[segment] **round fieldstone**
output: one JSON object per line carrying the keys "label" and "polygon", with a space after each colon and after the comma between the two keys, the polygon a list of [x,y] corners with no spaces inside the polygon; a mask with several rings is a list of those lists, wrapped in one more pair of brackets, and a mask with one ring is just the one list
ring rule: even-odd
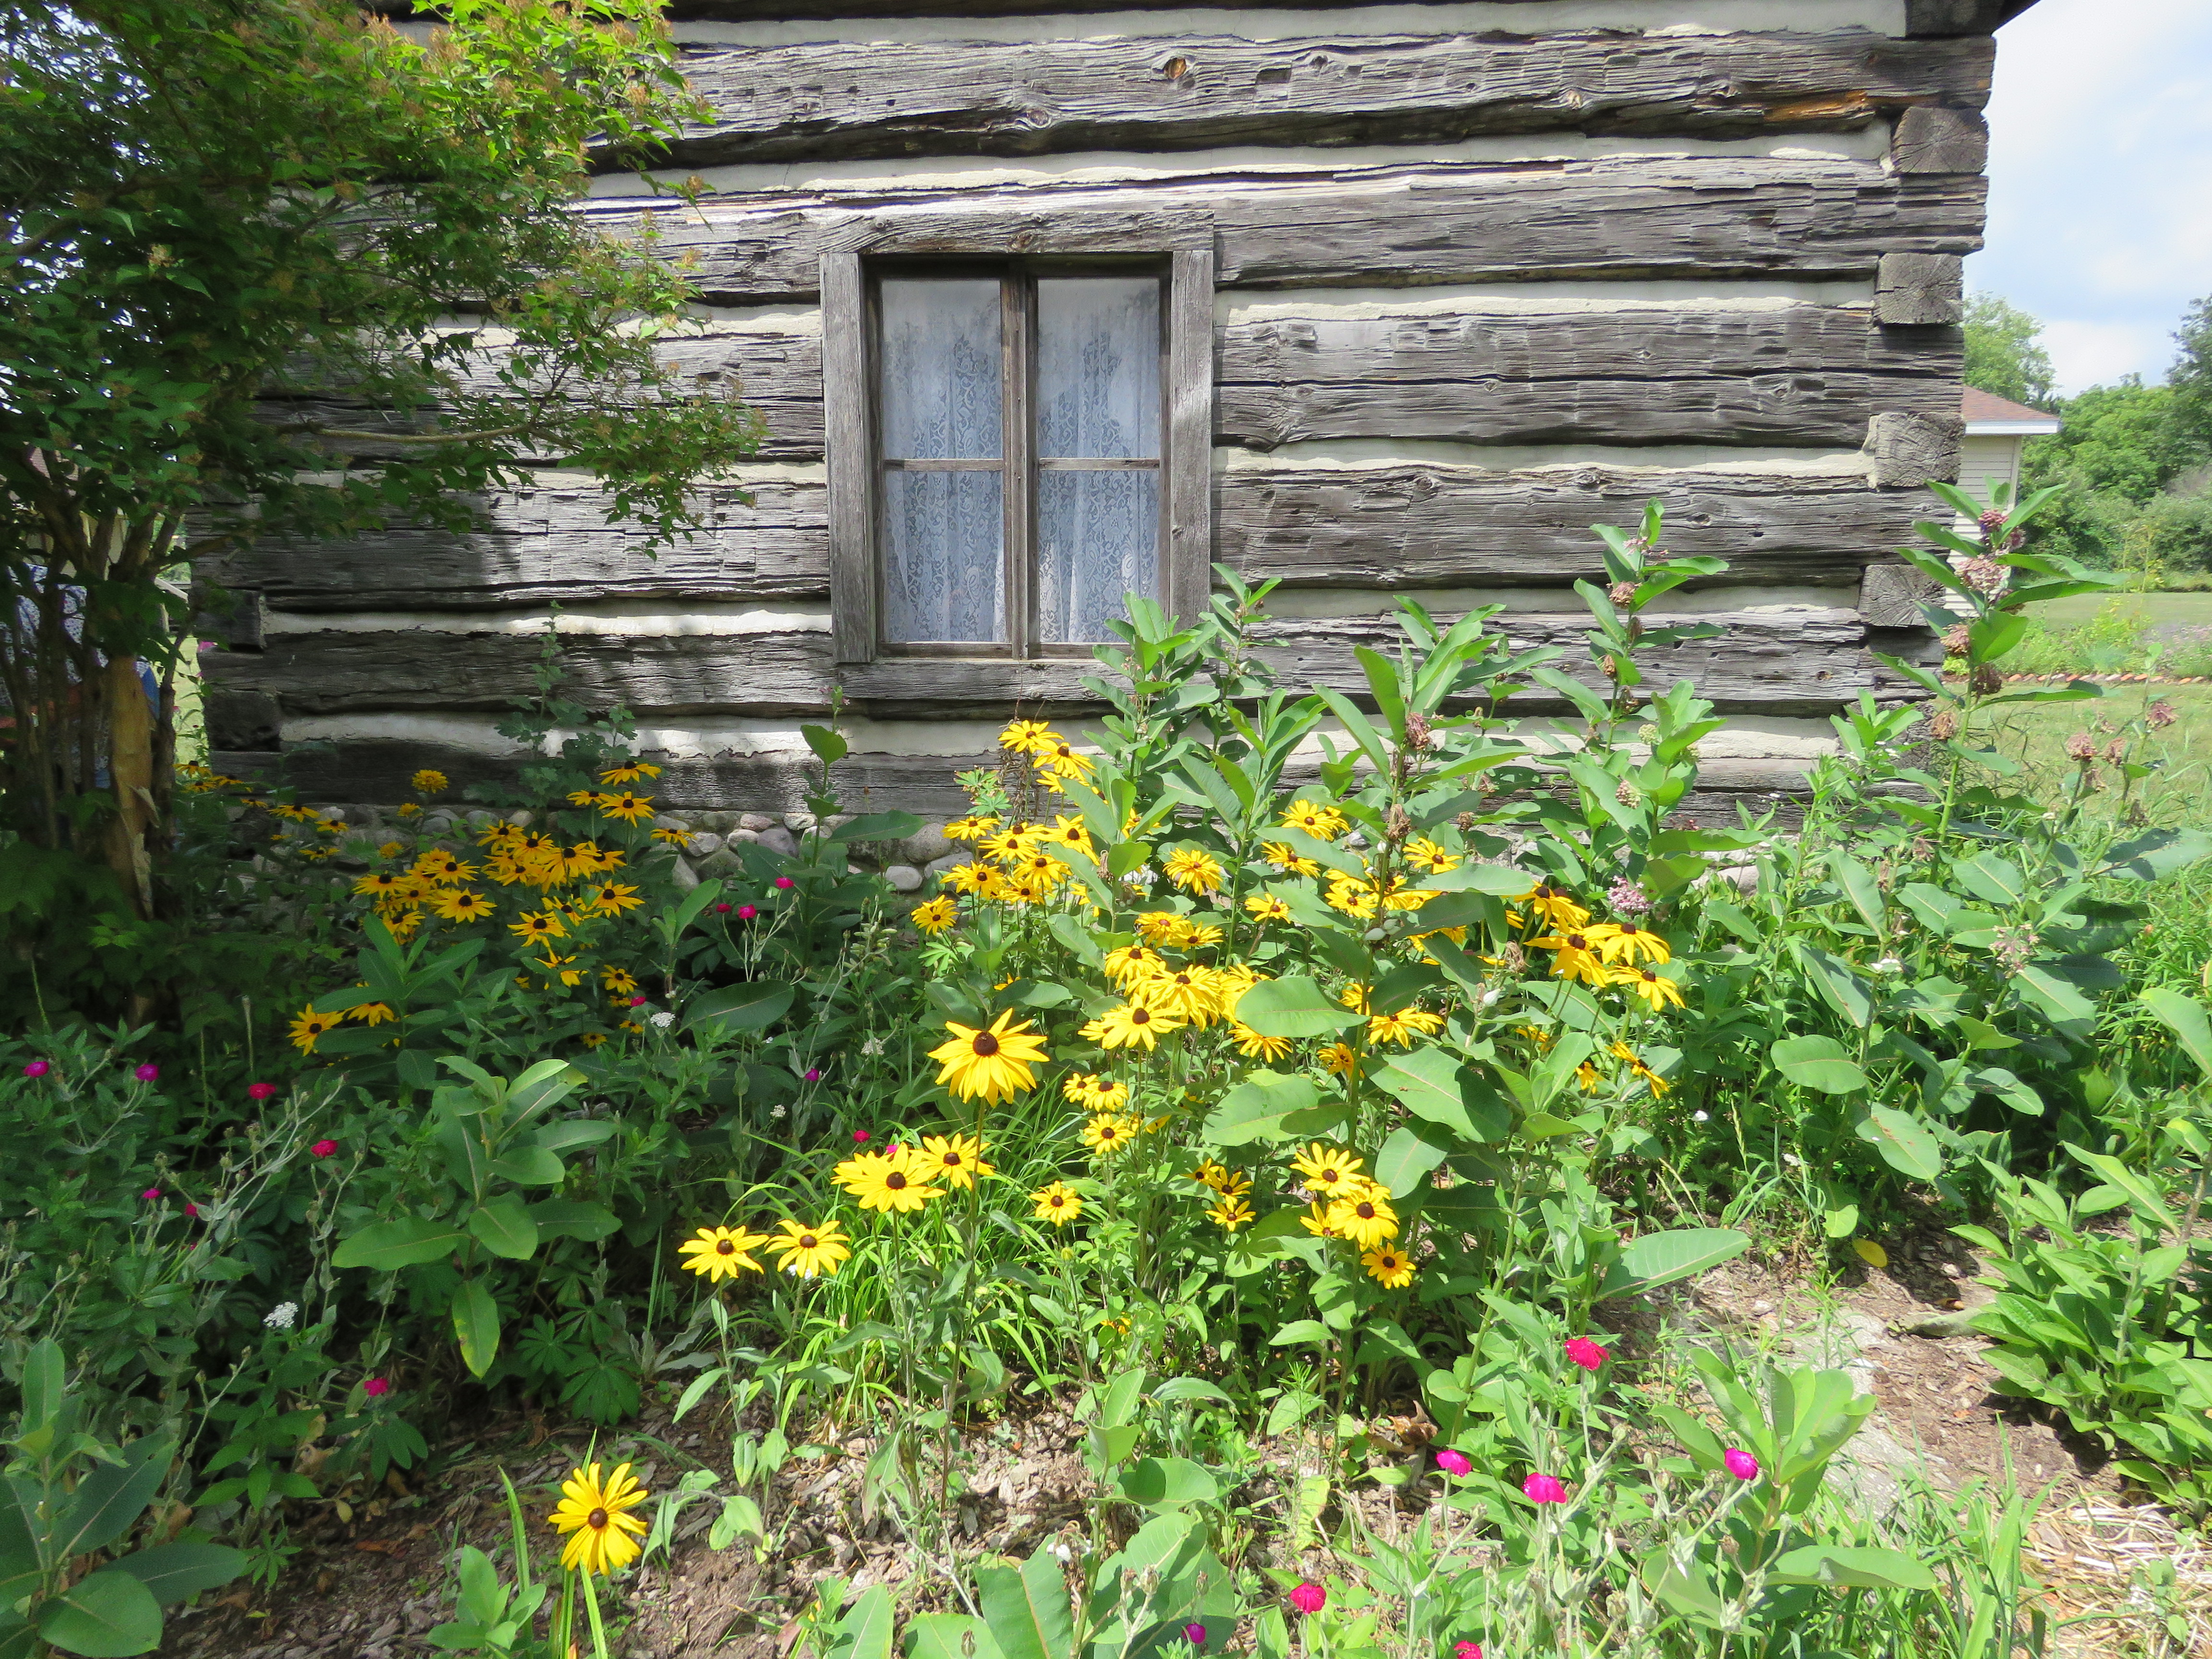
{"label": "round fieldstone", "polygon": [[883,872],[886,880],[900,893],[910,893],[919,890],[925,880],[922,872],[910,865],[895,863]]}

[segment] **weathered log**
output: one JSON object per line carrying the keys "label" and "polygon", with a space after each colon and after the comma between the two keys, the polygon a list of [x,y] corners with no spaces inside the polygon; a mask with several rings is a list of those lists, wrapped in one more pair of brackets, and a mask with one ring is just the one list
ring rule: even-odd
{"label": "weathered log", "polygon": [[1865,309],[1810,305],[1759,310],[1679,307],[1580,313],[1283,318],[1229,324],[1218,331],[1218,440],[1260,450],[1315,438],[1388,438],[1522,444],[1559,442],[1861,445],[1871,415],[1886,410],[1939,414],[1955,410],[1961,352],[1956,337],[1895,337],[1874,327]]}
{"label": "weathered log", "polygon": [[826,43],[687,52],[684,71],[715,113],[670,146],[678,165],[913,155],[1027,155],[1078,149],[1176,150],[1226,145],[1449,143],[1484,136],[1562,131],[1733,139],[1791,131],[1844,131],[1921,103],[1980,106],[1989,92],[1994,44],[1984,38],[1906,42],[1863,31],[1662,36],[1591,31],[1532,36],[1403,34],[1255,40],[1229,36],[1123,36],[1070,40]]}
{"label": "weathered log", "polygon": [[1989,131],[1985,119],[1976,111],[1924,106],[1906,109],[1899,118],[1892,144],[1893,160],[1899,172],[1907,173],[1980,173],[1985,168],[1989,153]]}
{"label": "weathered log", "polygon": [[1875,314],[1877,321],[1887,326],[1956,326],[1964,316],[1963,262],[1955,255],[1903,252],[1884,254],[1878,269]]}
{"label": "weathered log", "polygon": [[1927,625],[1920,605],[1936,601],[1942,591],[1939,584],[1902,560],[1869,564],[1863,577],[1858,611],[1869,629],[1924,629]]}
{"label": "weathered log", "polygon": [[[901,719],[994,717],[1020,706],[1074,713],[1103,707],[1081,684],[1103,671],[1079,657],[1030,662],[893,657],[836,670],[826,630],[789,629],[721,635],[566,635],[561,642],[565,694],[597,707],[619,703],[664,722],[687,715],[805,714],[827,708],[835,677],[861,710]],[[306,716],[377,711],[503,712],[530,695],[543,641],[537,635],[396,629],[274,635],[264,653],[210,655],[203,665],[211,683],[228,693],[273,692],[288,714]],[[1718,707],[1775,711],[1828,708],[1879,682],[1875,666],[1859,648],[1864,628],[1856,611],[1806,609],[1719,614],[1726,635],[1677,646],[1655,657],[1653,691],[1686,676]],[[1391,619],[1370,617],[1268,621],[1255,632],[1260,651],[1291,687],[1320,684],[1364,696],[1367,682],[1352,651],[1357,644],[1391,646],[1401,637]],[[1574,647],[1564,667],[1598,683],[1579,646],[1586,617],[1515,612],[1495,624],[1519,647],[1562,643]],[[1555,696],[1530,691],[1516,705],[1557,707]]]}
{"label": "weathered log", "polygon": [[1964,418],[1957,413],[1940,414],[1881,414],[1871,419],[1865,449],[1875,459],[1875,482],[1884,488],[1911,488],[1936,481],[1954,481],[1959,475],[1964,433]]}
{"label": "weathered log", "polygon": [[1979,246],[1986,181],[1966,175],[1891,176],[1879,162],[1798,155],[1692,157],[1624,156],[1587,161],[1382,169],[1356,178],[1265,178],[1193,174],[1112,190],[1064,185],[917,191],[900,200],[725,195],[678,212],[652,203],[600,201],[590,211],[611,232],[626,217],[653,216],[664,255],[696,259],[692,274],[705,301],[727,304],[815,295],[825,251],[890,253],[1162,251],[1215,235],[1220,287],[1367,286],[1552,278],[1869,277],[1887,252],[1968,252]]}
{"label": "weathered log", "polygon": [[2001,25],[2028,9],[2035,0],[1906,0],[1907,34],[1915,37],[1937,37],[1993,34]]}
{"label": "weathered log", "polygon": [[605,520],[611,496],[594,489],[563,487],[501,495],[476,503],[484,527],[466,536],[406,524],[333,542],[294,542],[274,538],[195,564],[202,574],[229,588],[260,590],[272,608],[293,611],[419,610],[510,607],[614,599],[827,599],[828,569],[822,486],[817,483],[763,483],[752,486],[753,506],[744,507],[735,486],[711,486],[704,507],[708,525],[699,535],[651,554],[641,550],[641,533]]}
{"label": "weathered log", "polygon": [[[411,739],[346,738],[307,750],[216,751],[210,762],[228,775],[289,782],[307,801],[393,805],[416,798],[408,780],[420,767],[435,767],[461,788],[477,783],[514,788],[530,755],[520,748],[496,756],[455,744]],[[787,753],[690,757],[651,755],[664,769],[654,782],[656,804],[665,811],[752,811],[781,813],[804,810],[816,788],[808,757]],[[832,782],[844,809],[856,812],[905,810],[939,822],[967,814],[968,796],[954,781],[957,772],[997,764],[997,753],[909,756],[862,752],[838,763]],[[1678,812],[1707,825],[1734,825],[1739,804],[1757,811],[1778,811],[1781,828],[1794,828],[1798,819],[1790,795],[1802,787],[1803,763],[1729,757],[1704,764],[1698,786],[1677,806]],[[1318,759],[1300,757],[1285,767],[1284,784],[1292,789],[1318,780]]]}
{"label": "weathered log", "polygon": [[1674,554],[1729,559],[1729,581],[1843,579],[1911,538],[1913,522],[1936,510],[1934,496],[1921,491],[1876,491],[1856,477],[1784,473],[1660,472],[1589,466],[1513,475],[1413,465],[1371,469],[1233,471],[1218,479],[1216,514],[1218,556],[1250,579],[1277,578],[1293,586],[1419,588],[1520,582],[1559,582],[1601,572],[1592,523],[1633,524],[1653,496],[1665,505],[1668,546]]}

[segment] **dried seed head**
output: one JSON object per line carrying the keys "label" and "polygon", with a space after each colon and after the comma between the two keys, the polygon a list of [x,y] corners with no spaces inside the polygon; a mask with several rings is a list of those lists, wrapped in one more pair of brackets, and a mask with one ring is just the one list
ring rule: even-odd
{"label": "dried seed head", "polygon": [[1971,689],[1978,695],[1992,695],[2001,690],[2003,683],[2002,676],[1993,664],[1984,663],[1976,667],[1971,677]]}
{"label": "dried seed head", "polygon": [[1984,557],[1967,561],[1960,569],[1960,574],[1976,590],[1986,596],[1993,596],[2004,589],[2008,575],[2008,568],[1992,558]]}
{"label": "dried seed head", "polygon": [[2149,704],[2144,711],[2144,717],[2147,726],[2153,730],[2163,729],[2174,724],[2178,717],[2174,706],[2167,700],[2160,699]]}
{"label": "dried seed head", "polygon": [[1407,747],[1416,751],[1425,750],[1431,746],[1432,740],[1431,722],[1425,715],[1419,712],[1413,712],[1407,715]]}
{"label": "dried seed head", "polygon": [[1960,723],[1955,712],[1948,708],[1937,711],[1930,718],[1929,722],[1931,737],[1936,741],[1949,741],[1958,734]]}
{"label": "dried seed head", "polygon": [[1411,834],[1413,826],[1409,817],[1401,805],[1393,804],[1386,818],[1384,839],[1392,845],[1401,843]]}
{"label": "dried seed head", "polygon": [[2087,732],[2076,732],[2065,741],[2065,752],[2076,762],[2085,763],[2094,759],[2098,749],[2094,738]]}
{"label": "dried seed head", "polygon": [[1628,581],[1621,581],[1614,584],[1608,589],[1607,598],[1615,606],[1625,606],[1632,603],[1638,590],[1637,584]]}
{"label": "dried seed head", "polygon": [[1967,654],[1971,645],[1970,630],[1966,624],[1955,624],[1945,631],[1942,636],[1943,647],[1947,657],[1963,658]]}

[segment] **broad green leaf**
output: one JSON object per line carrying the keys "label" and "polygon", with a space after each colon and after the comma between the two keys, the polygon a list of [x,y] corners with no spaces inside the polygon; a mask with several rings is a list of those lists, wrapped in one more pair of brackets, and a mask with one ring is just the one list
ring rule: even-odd
{"label": "broad green leaf", "polygon": [[1886,902],[1873,872],[1863,862],[1840,848],[1831,851],[1828,856],[1829,867],[1861,918],[1880,935],[1887,920]]}
{"label": "broad green leaf", "polygon": [[243,1552],[227,1547],[189,1538],[126,1555],[112,1564],[112,1570],[128,1573],[147,1586],[158,1604],[167,1606],[234,1580],[245,1571],[249,1559]]}
{"label": "broad green leaf", "polygon": [[1217,1481],[1201,1465],[1181,1457],[1147,1457],[1139,1460],[1122,1473],[1118,1482],[1123,1498],[1150,1509],[1174,1509],[1212,1499],[1219,1493]]}
{"label": "broad green leaf", "polygon": [[451,1223],[409,1218],[372,1224],[343,1241],[332,1256],[333,1265],[341,1268],[362,1267],[375,1271],[389,1271],[438,1260],[459,1249],[469,1237],[465,1230]]}
{"label": "broad green leaf", "polygon": [[487,1285],[480,1279],[465,1281],[454,1296],[451,1320],[465,1364],[472,1376],[481,1378],[487,1372],[497,1354],[501,1330],[496,1304]]}
{"label": "broad green leaf", "polygon": [[1316,981],[1304,976],[1261,981],[1245,992],[1237,1004],[1237,1018],[1252,1030],[1267,1036],[1298,1039],[1336,1035],[1363,1018],[1326,996]]}
{"label": "broad green leaf", "polygon": [[914,836],[922,826],[922,820],[911,811],[892,811],[860,815],[828,831],[827,839],[835,842],[897,841]]}
{"label": "broad green leaf", "polygon": [[1641,1236],[1623,1243],[1619,1258],[1608,1273],[1600,1292],[1605,1297],[1641,1292],[1695,1275],[1740,1256],[1751,1247],[1748,1236],[1735,1229],[1681,1229]]}
{"label": "broad green leaf", "polygon": [[166,1439],[149,1436],[131,1444],[120,1464],[97,1464],[84,1476],[54,1534],[61,1558],[88,1553],[106,1546],[124,1534],[153,1502],[168,1472],[173,1443]]}
{"label": "broad green leaf", "polygon": [[1512,1132],[1511,1109],[1485,1080],[1440,1048],[1428,1047],[1389,1056],[1376,1074],[1376,1081],[1416,1115],[1447,1127],[1472,1143],[1501,1140]]}
{"label": "broad green leaf", "polygon": [[592,1243],[606,1237],[620,1228],[619,1219],[611,1209],[597,1203],[558,1199],[541,1200],[528,1206],[528,1213],[542,1238],[573,1237]]}
{"label": "broad green leaf", "polygon": [[1950,875],[1960,885],[1986,902],[2013,908],[2025,901],[2029,890],[2029,882],[2017,864],[1992,853],[1953,865]]}
{"label": "broad green leaf", "polygon": [[986,1566],[976,1571],[977,1596],[984,1619],[1004,1659],[1074,1659],[1073,1608],[1059,1561],[1042,1545],[1020,1569]]}
{"label": "broad green leaf", "polygon": [[1869,1080],[1862,1069],[1849,1059],[1848,1051],[1834,1039],[1816,1034],[1784,1039],[1771,1045],[1770,1055],[1778,1070],[1790,1082],[1827,1094],[1848,1094],[1868,1087]]}
{"label": "broad green leaf", "polygon": [[495,1255],[510,1260],[527,1260],[535,1253],[539,1241],[536,1224],[520,1200],[506,1197],[475,1209],[468,1218],[469,1231],[475,1238]]}
{"label": "broad green leaf", "polygon": [[905,1635],[905,1650],[908,1659],[1004,1659],[988,1626],[981,1619],[951,1612],[920,1614],[908,1624]]}
{"label": "broad green leaf", "polygon": [[1183,1376],[1169,1379],[1153,1392],[1152,1398],[1162,1404],[1192,1400],[1203,1400],[1224,1404],[1233,1404],[1230,1396],[1216,1384],[1197,1376]]}
{"label": "broad green leaf", "polygon": [[1279,1074],[1263,1069],[1249,1073],[1243,1083],[1228,1091],[1206,1121],[1204,1134],[1207,1143],[1225,1148],[1293,1135],[1297,1132],[1282,1128],[1285,1116],[1316,1107],[1320,1099],[1319,1089],[1304,1076]]}
{"label": "broad green leaf", "polygon": [[27,1429],[42,1428],[52,1424],[59,1415],[66,1398],[66,1366],[61,1347],[49,1337],[33,1343],[26,1352],[20,1386],[22,1403],[22,1425]]}
{"label": "broad green leaf", "polygon": [[1443,1162],[1448,1152],[1418,1133],[1410,1126],[1401,1126],[1386,1139],[1376,1158],[1375,1178],[1387,1188],[1394,1199],[1403,1199],[1424,1187],[1431,1172]]}
{"label": "broad green leaf", "polygon": [[1317,1320],[1303,1319],[1292,1322],[1279,1329],[1269,1340],[1271,1346],[1287,1346],[1304,1343],[1320,1343],[1327,1341],[1330,1335],[1328,1328]]}
{"label": "broad green leaf", "polygon": [[2056,1020],[2063,1022],[2092,1020],[2096,1016],[2095,1004],[2047,962],[2029,962],[2017,971],[2014,981],[2022,998]]}
{"label": "broad green leaf", "polygon": [[831,728],[812,724],[801,724],[801,736],[817,759],[826,766],[832,765],[843,758],[849,750],[847,740]]}
{"label": "broad green leaf", "polygon": [[519,1186],[556,1186],[566,1179],[566,1169],[558,1157],[542,1145],[532,1143],[512,1146],[507,1152],[490,1162],[489,1174]]}
{"label": "broad green leaf", "polygon": [[708,994],[692,1001],[686,1013],[687,1028],[709,1024],[728,1031],[756,1030],[771,1024],[790,1010],[796,995],[795,987],[776,981],[755,981]]}
{"label": "broad green leaf", "polygon": [[1854,1024],[1864,1029],[1872,1022],[1873,1000],[1864,982],[1848,963],[1821,949],[1797,939],[1792,943],[1816,990],[1831,1006]]}
{"label": "broad green leaf", "polygon": [[2212,835],[2198,828],[2152,830],[2112,848],[2106,854],[2106,873],[2123,878],[2148,881],[2161,879],[2212,854]]}
{"label": "broad green leaf", "polygon": [[1147,1379],[1146,1374],[1142,1369],[1122,1373],[1111,1380],[1099,1401],[1097,1420],[1102,1427],[1116,1427],[1134,1421]]}
{"label": "broad green leaf", "polygon": [[864,1592],[838,1623],[830,1651],[833,1659],[890,1659],[895,1627],[895,1607],[888,1587],[878,1584]]}
{"label": "broad green leaf", "polygon": [[163,1623],[160,1607],[149,1588],[132,1575],[110,1568],[92,1574],[58,1596],[40,1605],[37,1622],[38,1635],[53,1646],[86,1659],[119,1659],[152,1652],[160,1643]]}
{"label": "broad green leaf", "polygon": [[2140,994],[2140,1001],[2173,1033],[2185,1052],[2191,1056],[2205,1080],[2212,1083],[2212,1018],[2208,1018],[2206,1004],[2172,987],[2159,986],[2145,989]]}
{"label": "broad green leaf", "polygon": [[1775,1563],[1768,1577],[1772,1583],[1850,1588],[1933,1590],[1938,1583],[1931,1569],[1899,1551],[1884,1547],[1814,1545],[1786,1552]]}
{"label": "broad green leaf", "polygon": [[1927,1128],[1911,1115],[1887,1106],[1875,1105],[1856,1127],[1861,1138],[1874,1145],[1891,1168],[1911,1178],[1925,1182],[1935,1181],[1942,1173],[1944,1161],[1940,1146]]}

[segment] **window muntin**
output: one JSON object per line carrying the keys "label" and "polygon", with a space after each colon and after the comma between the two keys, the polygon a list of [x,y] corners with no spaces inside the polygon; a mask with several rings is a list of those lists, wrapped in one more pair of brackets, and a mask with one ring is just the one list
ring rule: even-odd
{"label": "window muntin", "polygon": [[1070,271],[1062,262],[1008,262],[981,270],[964,261],[958,268],[906,266],[878,273],[873,284],[879,644],[891,651],[1030,656],[1087,653],[1131,592],[1162,593],[1164,273],[1156,269]]}

